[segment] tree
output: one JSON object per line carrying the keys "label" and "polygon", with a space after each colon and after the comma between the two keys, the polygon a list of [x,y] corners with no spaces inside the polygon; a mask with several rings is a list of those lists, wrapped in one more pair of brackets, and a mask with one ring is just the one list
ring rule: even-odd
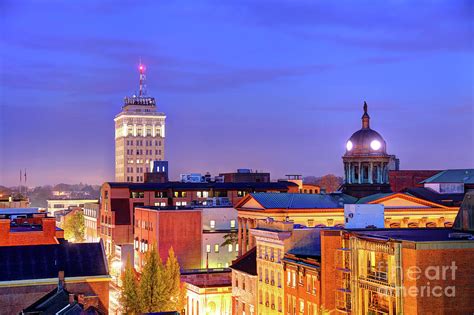
{"label": "tree", "polygon": [[64,228],[63,226],[65,239],[70,240],[74,242],[84,242],[85,229],[84,216],[82,211],[74,211],[67,215],[65,219]]}
{"label": "tree", "polygon": [[329,175],[322,176],[320,180],[319,185],[326,190],[327,193],[330,193],[336,191],[342,183],[342,178],[336,176],[332,174],[327,174]]}
{"label": "tree", "polygon": [[166,280],[164,276],[164,267],[162,261],[157,252],[155,246],[151,246],[151,250],[146,253],[145,259],[139,286],[140,290],[141,310],[144,313],[164,311],[164,307],[168,300],[166,296]]}
{"label": "tree", "polygon": [[140,298],[138,288],[138,281],[133,267],[131,264],[129,259],[127,259],[127,263],[126,265],[124,274],[122,276],[122,285],[119,299],[122,309],[125,314],[133,314],[131,315],[140,314],[141,309]]}
{"label": "tree", "polygon": [[165,311],[181,311],[185,306],[186,292],[181,280],[180,267],[174,252],[172,246],[169,250],[168,256],[165,268],[166,286],[166,297],[169,298],[169,303],[167,303]]}
{"label": "tree", "polygon": [[230,232],[224,235],[224,242],[219,246],[224,247],[229,245],[233,245],[237,244],[238,240],[238,236],[237,232],[233,231]]}

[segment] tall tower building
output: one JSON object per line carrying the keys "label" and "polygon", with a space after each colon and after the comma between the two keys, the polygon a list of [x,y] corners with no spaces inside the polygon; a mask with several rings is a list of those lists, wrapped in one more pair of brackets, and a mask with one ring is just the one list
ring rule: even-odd
{"label": "tall tower building", "polygon": [[395,155],[388,154],[386,150],[386,143],[383,137],[376,131],[370,128],[370,118],[367,105],[364,101],[362,121],[362,128],[351,135],[346,144],[346,151],[343,157],[345,180],[342,190],[345,193],[360,198],[377,193],[384,193],[391,192],[388,174],[390,170],[399,170],[399,161]]}
{"label": "tall tower building", "polygon": [[166,116],[162,113],[157,111],[155,98],[147,95],[145,82],[146,78],[145,73],[145,65],[139,64],[139,93],[129,97],[125,97],[121,112],[115,118],[115,181],[120,182],[144,182],[144,173],[149,172],[153,161],[159,161],[164,159],[165,129],[165,122]]}

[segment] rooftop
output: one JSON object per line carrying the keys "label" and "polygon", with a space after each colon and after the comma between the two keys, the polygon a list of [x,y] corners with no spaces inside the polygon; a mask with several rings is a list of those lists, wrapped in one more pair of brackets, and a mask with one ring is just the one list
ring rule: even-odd
{"label": "rooftop", "polygon": [[451,170],[446,170],[439,173],[421,182],[423,183],[455,183],[474,184],[474,169],[449,169]]}
{"label": "rooftop", "polygon": [[233,262],[233,264],[229,267],[232,269],[256,276],[257,274],[256,253],[257,253],[256,248],[256,246],[249,251],[243,255]]}
{"label": "rooftop", "polygon": [[178,182],[156,183],[134,183],[112,182],[107,182],[113,188],[128,188],[131,190],[165,190],[169,189],[182,190],[200,190],[205,189],[226,190],[265,189],[287,190],[289,186],[297,186],[297,184],[289,182],[253,182],[231,183],[233,182],[226,183],[206,182],[200,183]]}
{"label": "rooftop", "polygon": [[421,242],[458,241],[462,239],[453,236],[459,235],[460,231],[452,229],[440,228],[391,228],[389,229],[349,229],[347,230],[358,236],[388,241],[390,240],[403,241]]}
{"label": "rooftop", "polygon": [[259,204],[268,209],[315,209],[342,208],[345,203],[355,203],[357,199],[348,195],[339,193],[329,194],[310,194],[288,193],[252,193],[251,195]]}
{"label": "rooftop", "polygon": [[70,243],[64,240],[60,239],[59,244],[45,245],[11,246],[0,247],[0,281],[32,280],[57,278],[60,270],[64,271],[66,277],[80,277],[107,276],[108,272],[103,249],[101,243]]}

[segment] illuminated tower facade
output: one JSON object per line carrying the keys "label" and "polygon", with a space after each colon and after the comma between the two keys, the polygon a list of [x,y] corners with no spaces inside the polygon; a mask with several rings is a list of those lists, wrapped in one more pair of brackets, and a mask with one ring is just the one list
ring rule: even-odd
{"label": "illuminated tower facade", "polygon": [[388,154],[386,150],[386,143],[383,137],[376,131],[370,127],[370,118],[367,105],[364,101],[364,112],[362,118],[362,128],[351,135],[346,144],[346,151],[343,157],[345,181],[341,191],[358,198],[364,197],[376,193],[384,193],[391,192],[389,183],[388,170],[399,170],[399,160],[393,155]]}
{"label": "illuminated tower facade", "polygon": [[165,131],[165,122],[166,116],[157,110],[155,98],[147,95],[145,81],[146,81],[145,70],[145,66],[140,63],[139,68],[140,78],[139,93],[130,97],[125,97],[121,112],[115,118],[115,181],[120,182],[144,182],[144,173],[149,172],[153,161],[164,159]]}

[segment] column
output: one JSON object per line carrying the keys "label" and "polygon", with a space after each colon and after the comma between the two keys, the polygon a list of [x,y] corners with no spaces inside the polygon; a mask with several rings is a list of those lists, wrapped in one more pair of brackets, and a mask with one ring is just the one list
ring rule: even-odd
{"label": "column", "polygon": [[372,184],[373,184],[373,162],[370,162],[369,169],[369,175],[368,173],[369,179],[369,183]]}
{"label": "column", "polygon": [[[252,249],[255,245],[255,240],[254,236],[251,235],[250,230],[249,232],[249,249]],[[250,219],[249,229],[251,228],[255,228],[255,219]]]}
{"label": "column", "polygon": [[247,236],[248,232],[247,225],[247,218],[243,218],[243,230],[242,249],[242,254],[245,254],[247,251]]}
{"label": "column", "polygon": [[361,167],[361,162],[359,162],[358,165],[358,183],[360,184],[362,183],[361,174],[362,176]]}
{"label": "column", "polygon": [[238,217],[237,223],[238,225],[238,256],[240,257],[242,254],[242,247],[243,249],[242,242],[242,227],[243,225],[242,218]]}

